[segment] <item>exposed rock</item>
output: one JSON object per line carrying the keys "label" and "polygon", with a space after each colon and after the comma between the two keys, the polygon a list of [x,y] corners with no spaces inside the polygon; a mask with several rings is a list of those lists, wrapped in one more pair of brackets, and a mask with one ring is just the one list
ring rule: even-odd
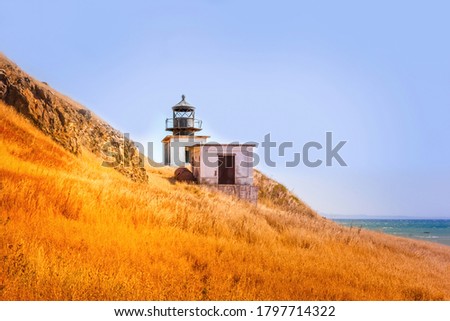
{"label": "exposed rock", "polygon": [[35,98],[38,99],[46,101],[48,103],[52,102],[51,101],[51,95],[48,91],[48,90],[42,88],[38,85],[36,85],[32,87],[32,93],[33,93]]}
{"label": "exposed rock", "polygon": [[4,96],[4,101],[8,104],[14,107],[18,112],[23,114],[29,118],[31,118],[31,112],[29,108],[29,102],[26,96],[20,88],[14,85],[9,85],[8,87],[8,81],[6,83],[7,85],[7,89],[5,97]]}
{"label": "exposed rock", "polygon": [[7,81],[6,77],[6,73],[5,70],[1,69],[0,70],[0,99],[4,99],[4,98],[6,95],[7,90],[7,86],[6,81]]}
{"label": "exposed rock", "polygon": [[4,69],[0,69],[0,81],[6,80],[6,73]]}
{"label": "exposed rock", "polygon": [[0,53],[0,98],[30,120],[40,129],[65,148],[76,155],[80,154],[83,147],[104,159],[108,156],[104,152],[104,146],[112,142],[111,146],[115,146],[115,169],[136,181],[147,181],[147,175],[143,165],[143,157],[139,153],[133,142],[127,137],[96,116],[89,110],[66,97],[50,90],[47,84],[34,80]]}
{"label": "exposed rock", "polygon": [[6,97],[7,88],[6,84],[5,84],[2,82],[0,82],[0,99],[4,99],[5,95]]}
{"label": "exposed rock", "polygon": [[81,109],[77,111],[82,115],[88,120],[92,119],[91,118],[91,112],[88,110],[84,109]]}

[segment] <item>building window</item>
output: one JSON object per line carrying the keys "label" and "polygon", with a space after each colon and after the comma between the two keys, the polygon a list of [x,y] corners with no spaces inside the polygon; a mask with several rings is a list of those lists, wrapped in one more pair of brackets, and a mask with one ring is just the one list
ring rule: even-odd
{"label": "building window", "polygon": [[185,150],[185,163],[190,163],[190,151],[186,149]]}

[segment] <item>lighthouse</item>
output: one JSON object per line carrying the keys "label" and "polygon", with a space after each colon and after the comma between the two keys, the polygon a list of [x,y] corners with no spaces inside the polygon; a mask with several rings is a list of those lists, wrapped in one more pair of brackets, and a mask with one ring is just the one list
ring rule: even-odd
{"label": "lighthouse", "polygon": [[175,176],[176,180],[195,182],[220,191],[224,193],[256,204],[258,196],[258,187],[254,186],[253,177],[254,155],[253,151],[256,146],[256,143],[237,143],[223,144],[207,142],[208,136],[196,135],[202,128],[202,121],[195,118],[195,107],[188,103],[182,94],[182,100],[172,107],[173,117],[166,119],[166,131],[170,131],[172,135],[168,135],[162,140],[164,152],[164,165],[176,166]]}
{"label": "lighthouse", "polygon": [[187,147],[206,142],[209,136],[204,136],[196,135],[196,133],[202,130],[202,120],[195,118],[195,107],[189,104],[186,100],[185,95],[182,95],[182,100],[172,107],[173,117],[166,119],[166,131],[170,131],[172,133],[166,136],[162,141],[163,144],[164,164],[171,166],[184,166],[185,164],[190,163],[190,152]]}

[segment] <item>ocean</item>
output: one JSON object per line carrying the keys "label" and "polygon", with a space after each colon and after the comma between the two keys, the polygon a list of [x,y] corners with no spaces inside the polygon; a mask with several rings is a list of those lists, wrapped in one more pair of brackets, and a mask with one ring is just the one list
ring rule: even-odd
{"label": "ocean", "polygon": [[444,244],[450,246],[450,220],[445,220],[407,219],[333,219],[333,221],[345,226],[361,227],[365,229],[374,230],[398,236],[434,242]]}

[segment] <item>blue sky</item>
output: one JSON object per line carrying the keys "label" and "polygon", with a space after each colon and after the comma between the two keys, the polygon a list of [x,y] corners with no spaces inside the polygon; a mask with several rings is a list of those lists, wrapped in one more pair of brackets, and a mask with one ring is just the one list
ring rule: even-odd
{"label": "blue sky", "polygon": [[[434,217],[450,217],[449,193],[450,189],[450,44],[448,40],[450,3],[443,1],[134,1],[16,1],[3,1],[0,23],[1,51],[32,75],[85,105],[121,131],[131,133],[131,138],[142,142],[155,141],[157,148],[164,135],[164,119],[171,116],[170,107],[179,101],[182,93],[197,109],[197,116],[205,122],[202,134],[208,134],[216,141],[261,141],[268,132],[276,142],[291,141],[294,145],[293,151],[300,153],[305,142],[316,141],[325,144],[325,132],[332,131],[334,139],[348,141],[340,153],[349,166],[286,168],[283,164],[286,159],[272,155],[279,165],[274,168],[258,165],[262,171],[285,184],[315,209],[327,214]],[[323,156],[320,152],[311,156]]]}

